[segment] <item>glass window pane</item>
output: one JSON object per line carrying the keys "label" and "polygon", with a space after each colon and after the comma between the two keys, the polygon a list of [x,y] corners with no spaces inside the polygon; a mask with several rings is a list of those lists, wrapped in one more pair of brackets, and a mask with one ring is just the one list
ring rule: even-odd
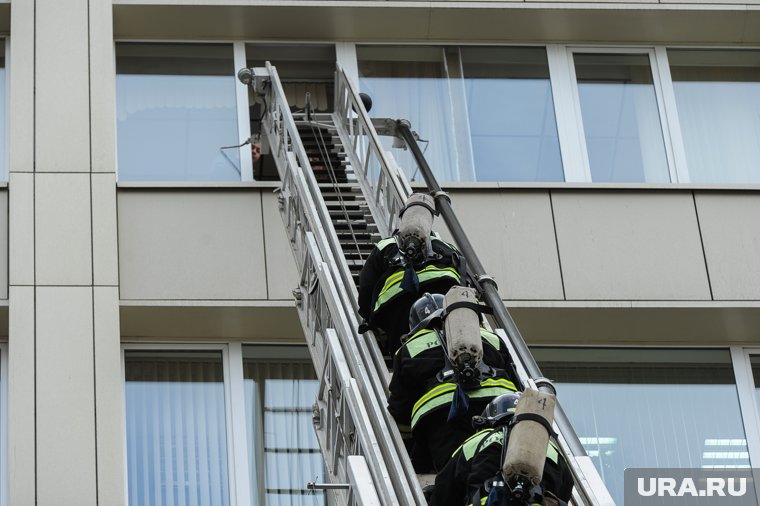
{"label": "glass window pane", "polygon": [[221,352],[125,351],[125,353],[128,498],[130,505],[159,505],[192,504],[213,506],[229,504],[225,406]]}
{"label": "glass window pane", "polygon": [[669,182],[670,178],[655,92],[648,55],[596,54],[574,54],[574,61],[592,180],[596,182]]}
{"label": "glass window pane", "polygon": [[248,444],[252,493],[252,504],[282,505],[325,505],[324,493],[307,493],[306,483],[325,477],[324,463],[312,424],[312,406],[315,401],[319,384],[305,348],[301,347],[251,347],[244,347],[244,378],[248,434]]}
{"label": "glass window pane", "polygon": [[696,183],[760,183],[760,51],[690,50],[668,50],[668,54],[680,125],[685,147],[690,181]]}
{"label": "glass window pane", "polygon": [[622,505],[624,469],[629,467],[688,468],[750,467],[749,457],[729,352],[725,350],[570,349],[552,348],[538,348],[533,350],[543,374],[555,380],[562,405],[581,440],[616,502]]}
{"label": "glass window pane", "polygon": [[546,52],[544,48],[511,48],[461,47],[461,53],[476,181],[564,181],[562,166]]}
{"label": "glass window pane", "polygon": [[[452,95],[445,62],[445,48],[430,47],[357,46],[357,54],[361,91],[370,95],[374,103],[369,116],[378,118],[409,119],[412,127],[426,142],[420,143],[426,158],[440,182],[460,180],[459,158],[453,129],[454,117],[452,107]],[[421,180],[413,158],[408,151],[392,149],[393,156],[411,180]],[[391,150],[392,139],[386,136],[380,137],[386,149]],[[471,171],[464,167],[464,174]]]}
{"label": "glass window pane", "polygon": [[233,61],[232,45],[116,43],[116,80],[118,163],[119,179],[123,181],[237,181],[241,179],[238,149],[221,149],[240,143],[237,124],[236,83]]}

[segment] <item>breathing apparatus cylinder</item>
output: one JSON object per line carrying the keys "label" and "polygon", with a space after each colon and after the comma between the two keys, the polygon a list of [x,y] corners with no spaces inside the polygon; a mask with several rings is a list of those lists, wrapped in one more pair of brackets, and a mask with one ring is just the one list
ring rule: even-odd
{"label": "breathing apparatus cylinder", "polygon": [[430,249],[430,238],[434,216],[431,210],[436,208],[433,199],[430,195],[419,193],[414,193],[407,200],[398,226],[397,241],[401,251],[409,260],[422,260]]}
{"label": "breathing apparatus cylinder", "polygon": [[520,415],[528,413],[542,417],[551,425],[553,421],[556,398],[553,394],[541,392],[531,388],[527,388],[519,399],[514,416],[518,420],[510,431],[508,444],[502,470],[507,483],[516,483],[522,478],[529,480],[532,485],[538,485],[542,478],[549,440],[549,433],[546,427],[540,423],[532,420],[519,420]]}
{"label": "breathing apparatus cylinder", "polygon": [[472,309],[465,307],[460,307],[449,311],[448,307],[455,303],[462,302],[477,304],[476,293],[475,289],[458,286],[453,286],[445,296],[446,316],[444,326],[448,355],[452,365],[460,371],[468,380],[467,375],[477,375],[478,367],[483,358],[483,347],[480,332],[480,318],[478,313]]}

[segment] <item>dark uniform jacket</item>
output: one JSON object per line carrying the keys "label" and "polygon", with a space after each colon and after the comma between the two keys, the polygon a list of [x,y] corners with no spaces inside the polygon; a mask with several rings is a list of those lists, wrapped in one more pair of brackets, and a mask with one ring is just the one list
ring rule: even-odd
{"label": "dark uniform jacket", "polygon": [[[498,474],[501,468],[504,433],[503,428],[482,430],[467,440],[456,450],[447,464],[436,477],[434,490],[429,505],[434,506],[461,506],[468,505],[477,506],[485,503],[488,495],[483,484]],[[541,485],[547,490],[563,501],[569,501],[572,493],[573,479],[570,471],[555,442],[550,439]],[[550,502],[545,499],[544,504]]]}
{"label": "dark uniform jacket", "polygon": [[434,256],[423,263],[414,266],[419,282],[419,289],[415,294],[401,288],[406,266],[401,264],[398,246],[395,237],[386,238],[376,244],[366,261],[360,273],[358,291],[359,313],[371,328],[385,331],[387,341],[380,347],[386,355],[393,355],[400,345],[400,337],[409,331],[408,324],[409,312],[414,302],[426,292],[444,294],[452,287],[463,282],[460,267],[460,254],[455,247],[435,236],[430,238]]}
{"label": "dark uniform jacket", "polygon": [[440,336],[437,330],[424,329],[410,337],[394,356],[393,374],[389,388],[388,410],[397,422],[402,435],[411,433],[413,444],[411,456],[417,472],[430,472],[431,463],[434,470],[440,470],[446,463],[455,449],[474,432],[471,425],[472,416],[480,414],[490,400],[499,395],[516,391],[511,374],[511,359],[505,345],[497,335],[481,329],[483,345],[483,362],[496,370],[494,377],[482,379],[479,387],[467,391],[469,406],[466,411],[447,421],[457,384],[452,382],[440,382],[436,376],[447,366]]}

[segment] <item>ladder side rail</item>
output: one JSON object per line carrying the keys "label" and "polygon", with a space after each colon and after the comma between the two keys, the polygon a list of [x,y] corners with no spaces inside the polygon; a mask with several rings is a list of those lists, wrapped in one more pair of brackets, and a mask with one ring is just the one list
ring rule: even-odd
{"label": "ladder side rail", "polygon": [[356,290],[351,273],[339,242],[338,237],[327,209],[307,155],[294,121],[283,89],[275,67],[266,61],[266,69],[254,68],[256,77],[269,76],[267,111],[262,121],[262,128],[267,135],[281,180],[285,179],[286,167],[303,174],[311,197],[308,206],[316,211],[318,219],[313,223],[320,228],[326,228],[325,243],[329,249],[321,251],[325,260],[334,263],[335,272],[339,273],[346,290],[341,290],[341,295],[349,305],[353,304],[354,294]]}
{"label": "ladder side rail", "polygon": [[[411,193],[411,188],[396,164],[391,164],[392,157],[385,153],[373,125],[353,88],[349,79],[341,67],[337,66],[335,83],[334,124],[343,144],[350,163],[369,208],[371,214],[381,236],[388,237],[396,227],[399,214],[406,200]],[[368,346],[373,364],[383,382],[383,389],[387,394],[390,379],[382,356],[373,333],[367,332],[363,337],[369,341]],[[354,311],[358,311],[358,294],[352,291]]]}
{"label": "ladder side rail", "polygon": [[[255,69],[257,76],[269,75],[271,84],[268,105],[270,113],[265,116],[262,123],[273,150],[283,184],[282,197],[286,192],[286,184],[293,183],[291,194],[299,196],[306,221],[318,237],[319,250],[332,272],[341,272],[341,277],[334,282],[340,288],[337,292],[348,322],[349,334],[354,338],[343,340],[352,373],[363,389],[375,432],[382,435],[384,457],[395,470],[393,477],[400,492],[410,500],[409,504],[424,504],[424,497],[394,420],[381,401],[385,401],[388,387],[388,375],[386,370],[377,366],[378,362],[382,364],[374,339],[370,334],[358,335],[359,322],[355,311],[357,292],[340,247],[336,239],[336,234],[302,145],[274,67],[267,63],[267,69]],[[287,147],[298,148],[296,154]],[[368,367],[374,363],[376,367]]]}
{"label": "ladder side rail", "polygon": [[336,70],[335,89],[335,123],[341,137],[345,136],[351,142],[344,142],[346,147],[351,146],[347,153],[363,193],[367,199],[373,216],[382,235],[389,236],[395,228],[399,212],[411,192],[411,188],[396,164],[389,163],[386,152],[380,142],[372,122],[369,118],[357,94],[344,70],[339,65]]}
{"label": "ladder side rail", "polygon": [[383,459],[375,433],[371,429],[371,420],[364,406],[356,380],[352,377],[336,331],[331,325],[339,323],[340,318],[334,319],[333,315],[340,311],[335,288],[329,273],[329,266],[321,259],[314,235],[299,224],[299,242],[307,253],[301,266],[297,308],[320,382],[316,409],[313,415],[315,430],[328,470],[330,482],[348,482],[346,458],[354,454],[362,455],[372,462],[371,468],[375,482],[384,484],[380,491],[385,504],[396,504],[395,486]]}
{"label": "ladder side rail", "polygon": [[[480,286],[485,301],[494,311],[494,317],[500,327],[504,329],[516,353],[513,357],[521,362],[531,380],[537,380],[543,377],[533,356],[499,294],[495,281],[487,275],[472,245],[452,208],[448,195],[442,190],[416,142],[407,122],[400,120],[397,124],[398,131],[412,152],[429,191],[435,199],[437,208],[447,225],[457,245],[467,260],[469,269]],[[585,473],[592,473],[592,481],[602,486],[593,490],[586,486],[590,481],[586,479],[581,480],[578,487],[583,493],[588,504],[597,505],[615,504],[599,477],[596,469],[580,468],[580,461],[576,461],[575,457],[581,458],[588,457],[558,399],[555,409],[555,422],[566,441],[569,452],[566,455],[568,463],[579,476]]]}
{"label": "ladder side rail", "polygon": [[371,479],[366,461],[362,457],[356,456],[348,456],[349,482],[351,485],[351,489],[354,495],[351,505],[364,506],[380,506],[380,502]]}
{"label": "ladder side rail", "polygon": [[[381,403],[385,398],[382,382],[376,371],[363,365],[371,362],[371,355],[367,342],[356,333],[358,326],[355,313],[343,310],[349,306],[341,295],[346,290],[335,290],[334,307],[331,313],[337,322],[339,314],[342,323],[341,341],[346,348],[346,353],[352,374],[356,377],[364,393],[363,397],[371,415],[370,424],[382,441],[383,456],[396,471],[392,474],[394,485],[402,496],[398,504],[423,503],[424,499],[411,465],[405,453],[400,453],[404,446],[387,409]],[[299,228],[314,233],[317,238],[318,250],[327,263],[329,272],[337,272],[334,257],[327,243],[327,233],[315,211],[314,201],[296,157],[291,151],[284,155],[275,157],[282,173],[281,205],[286,226],[292,227],[287,231],[294,249],[305,242],[294,237]],[[277,129],[276,117],[271,126],[265,125],[265,132],[269,135]],[[290,208],[298,208],[301,215],[298,219],[292,218]],[[278,150],[281,145],[276,142],[272,144]],[[296,259],[302,258],[301,253],[296,253]],[[338,285],[340,281],[336,279],[334,284]]]}

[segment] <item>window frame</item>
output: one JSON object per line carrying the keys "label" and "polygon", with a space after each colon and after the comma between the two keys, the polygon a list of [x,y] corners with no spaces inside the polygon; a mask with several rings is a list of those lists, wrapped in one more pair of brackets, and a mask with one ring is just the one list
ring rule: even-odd
{"label": "window frame", "polygon": [[[242,349],[239,343],[122,343],[121,356],[122,404],[126,421],[127,412],[126,405],[126,366],[125,359],[127,351],[181,352],[186,351],[219,351],[222,355],[223,385],[225,409],[225,423],[226,435],[229,497],[231,506],[249,506],[251,497],[248,481],[248,461],[246,453],[246,441],[244,395],[242,383]],[[125,422],[123,442],[125,498],[125,504],[129,504],[128,448],[126,426]],[[233,381],[233,375],[241,375]],[[237,382],[240,387],[232,387]],[[240,362],[238,367],[231,365]]]}
{"label": "window frame", "polygon": [[[662,55],[657,59],[655,46],[606,46],[600,47],[583,45],[581,46],[565,46],[569,79],[568,85],[573,105],[564,110],[572,111],[573,117],[572,126],[578,133],[578,141],[582,156],[581,166],[584,182],[595,183],[592,176],[586,141],[585,128],[583,122],[574,55],[579,54],[600,54],[643,55],[647,56],[652,77],[660,126],[670,181],[664,184],[680,183],[680,174],[677,168],[675,152],[672,145],[673,141],[673,134],[670,127],[671,119],[667,111],[674,110],[675,98],[673,94],[671,102],[667,102],[663,84]],[[657,184],[643,181],[630,183]],[[667,67],[667,55],[664,63]],[[670,77],[668,69],[666,77]],[[680,140],[680,129],[678,132]]]}
{"label": "window frame", "polygon": [[[756,383],[752,373],[751,356],[760,356],[760,347],[749,347],[731,346],[730,349],[739,398],[740,408],[747,438],[747,444],[750,455],[750,462],[753,468],[760,467],[760,415],[759,406],[755,392],[756,387],[760,389],[760,380]],[[757,490],[758,500],[760,505],[760,490]]]}
{"label": "window frame", "polygon": [[[124,414],[123,437],[122,444],[124,472],[124,504],[129,504],[128,447],[126,425],[126,352],[131,351],[177,352],[196,351],[221,352],[224,384],[226,442],[230,506],[247,506],[258,503],[258,498],[253,496],[252,485],[249,480],[250,472],[250,458],[248,451],[244,366],[245,355],[243,348],[274,348],[278,349],[293,347],[301,349],[308,355],[308,348],[305,344],[295,343],[223,341],[225,342],[196,342],[192,343],[166,342],[122,342],[120,353],[122,390],[120,399]],[[0,344],[0,381],[7,377],[7,350],[7,344]],[[0,392],[0,410],[7,389],[3,388]],[[283,355],[281,360],[287,363],[288,357]],[[312,360],[306,359],[310,366],[314,365]],[[5,387],[7,382],[0,384]],[[5,506],[1,500],[0,506]],[[318,378],[317,370],[314,375]],[[264,357],[263,361],[270,360]],[[304,359],[296,359],[300,362]]]}

